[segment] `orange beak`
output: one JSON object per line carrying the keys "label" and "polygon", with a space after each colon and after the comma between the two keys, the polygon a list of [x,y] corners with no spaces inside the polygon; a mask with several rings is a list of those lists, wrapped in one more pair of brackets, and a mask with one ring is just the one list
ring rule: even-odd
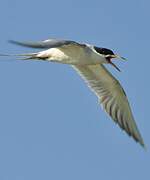
{"label": "orange beak", "polygon": [[[117,58],[122,60],[126,60],[127,59],[116,54],[115,55],[111,55],[111,58]],[[112,59],[109,59],[108,63],[110,64],[116,69],[120,72],[122,71],[110,60]]]}
{"label": "orange beak", "polygon": [[113,55],[110,57],[119,59],[123,60],[127,60],[127,59],[123,57],[116,54],[114,55]]}

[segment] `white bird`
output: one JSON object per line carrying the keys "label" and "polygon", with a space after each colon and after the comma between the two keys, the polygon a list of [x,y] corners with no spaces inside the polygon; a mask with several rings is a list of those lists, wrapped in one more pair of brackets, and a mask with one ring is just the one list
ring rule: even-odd
{"label": "white bird", "polygon": [[115,67],[119,72],[120,70],[116,65],[111,62],[112,58],[126,59],[115,54],[112,50],[105,48],[101,48],[88,44],[83,44],[73,41],[65,40],[49,39],[44,41],[32,42],[27,42],[9,41],[12,43],[33,48],[43,49],[44,50],[34,53],[24,54],[20,54],[16,56],[23,56],[22,60],[23,59],[37,60],[36,59],[47,61],[62,63],[71,65],[81,76],[87,83],[91,90],[98,96],[98,100],[101,104],[103,108],[118,125],[124,130],[125,130],[128,135],[134,138],[134,140],[138,142],[144,147],[144,142],[133,117],[129,103],[126,94],[117,79],[105,68],[103,64],[110,64]]}

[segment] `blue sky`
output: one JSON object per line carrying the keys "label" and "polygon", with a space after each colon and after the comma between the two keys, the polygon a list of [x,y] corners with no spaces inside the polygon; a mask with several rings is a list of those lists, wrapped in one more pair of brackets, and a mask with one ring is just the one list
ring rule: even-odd
{"label": "blue sky", "polygon": [[117,0],[93,1],[75,0],[53,1],[45,0],[41,1],[31,0],[22,1],[18,0],[1,0],[0,7],[1,36],[0,45],[0,53],[23,53],[32,51],[33,50],[8,44],[7,39],[22,40],[40,40],[50,38],[62,38],[95,44],[95,45],[109,48],[127,58],[128,62],[115,62],[122,70],[121,74],[107,65],[109,69],[122,84],[129,98],[135,119],[147,146],[147,151],[144,150],[116,126],[102,110],[97,101],[95,95],[91,92],[72,68],[66,65],[54,64],[46,62],[18,61],[14,58],[0,58],[0,158],[0,180],[39,180],[43,179],[64,180],[91,180],[108,179],[106,180],[118,179],[127,180],[134,179],[138,180],[150,178],[149,168],[150,166],[150,133],[149,110],[150,88],[149,79],[150,75],[149,70],[150,65],[149,54],[150,50],[149,41],[150,24],[149,21],[150,14],[149,10],[150,2],[147,0],[129,0],[123,1]]}

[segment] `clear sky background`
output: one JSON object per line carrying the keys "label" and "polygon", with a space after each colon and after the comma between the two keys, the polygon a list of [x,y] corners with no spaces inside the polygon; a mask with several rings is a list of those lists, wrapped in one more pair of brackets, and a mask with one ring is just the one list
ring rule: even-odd
{"label": "clear sky background", "polygon": [[94,180],[112,180],[116,179],[127,180],[150,179],[150,107],[149,103],[150,97],[150,12],[149,10],[150,4],[149,0],[106,0],[84,1],[79,0],[71,1],[64,0],[60,1],[44,0],[40,1],[34,0],[0,0],[0,53],[23,53],[33,51],[31,49],[15,46],[7,42],[8,39],[20,40],[43,40],[49,38],[62,38],[91,43],[101,47],[107,47],[127,58],[128,62],[115,62],[122,70],[121,74],[107,64],[109,69],[122,84],[128,96],[133,112],[136,121],[147,147],[147,152],[138,144],[130,138],[115,124],[110,119],[101,109],[98,104],[96,96],[91,92],[72,68],[67,65],[56,64],[45,62],[19,61],[14,58],[0,58],[0,180]]}

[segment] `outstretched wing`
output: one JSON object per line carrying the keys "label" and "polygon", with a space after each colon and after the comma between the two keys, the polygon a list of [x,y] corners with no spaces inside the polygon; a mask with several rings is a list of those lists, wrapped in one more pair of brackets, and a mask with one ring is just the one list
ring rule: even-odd
{"label": "outstretched wing", "polygon": [[[50,39],[47,40],[34,42],[30,41],[31,42],[22,42],[11,40],[8,42],[18,45],[32,48],[41,49],[45,49],[38,52],[23,54],[16,54],[12,55],[6,54],[0,54],[0,56],[20,56],[22,57],[18,59],[27,60],[35,59],[46,60],[49,58],[49,59],[59,61],[57,62],[67,63],[65,57],[67,56],[73,58],[71,59],[76,59],[72,57],[76,57],[78,53],[84,53],[84,48],[89,46],[86,44],[84,44],[73,41],[68,40]],[[65,59],[63,62],[63,58]],[[72,63],[70,62],[72,61],[68,62],[68,63]],[[63,52],[60,52],[61,51]]]}
{"label": "outstretched wing", "polygon": [[106,68],[102,65],[89,65],[87,66],[73,66],[81,76],[88,84],[88,85],[95,93],[98,97],[100,102],[104,109],[119,126],[128,133],[129,136],[131,136],[144,147],[144,143],[133,117],[127,98],[125,93],[119,82],[114,78]]}
{"label": "outstretched wing", "polygon": [[83,44],[81,44],[74,41],[66,40],[50,39],[42,41],[30,42],[32,41],[28,42],[22,42],[11,40],[9,40],[9,42],[14,44],[23,46],[33,48],[45,49],[59,47],[66,45],[75,44],[75,45],[86,46]]}

